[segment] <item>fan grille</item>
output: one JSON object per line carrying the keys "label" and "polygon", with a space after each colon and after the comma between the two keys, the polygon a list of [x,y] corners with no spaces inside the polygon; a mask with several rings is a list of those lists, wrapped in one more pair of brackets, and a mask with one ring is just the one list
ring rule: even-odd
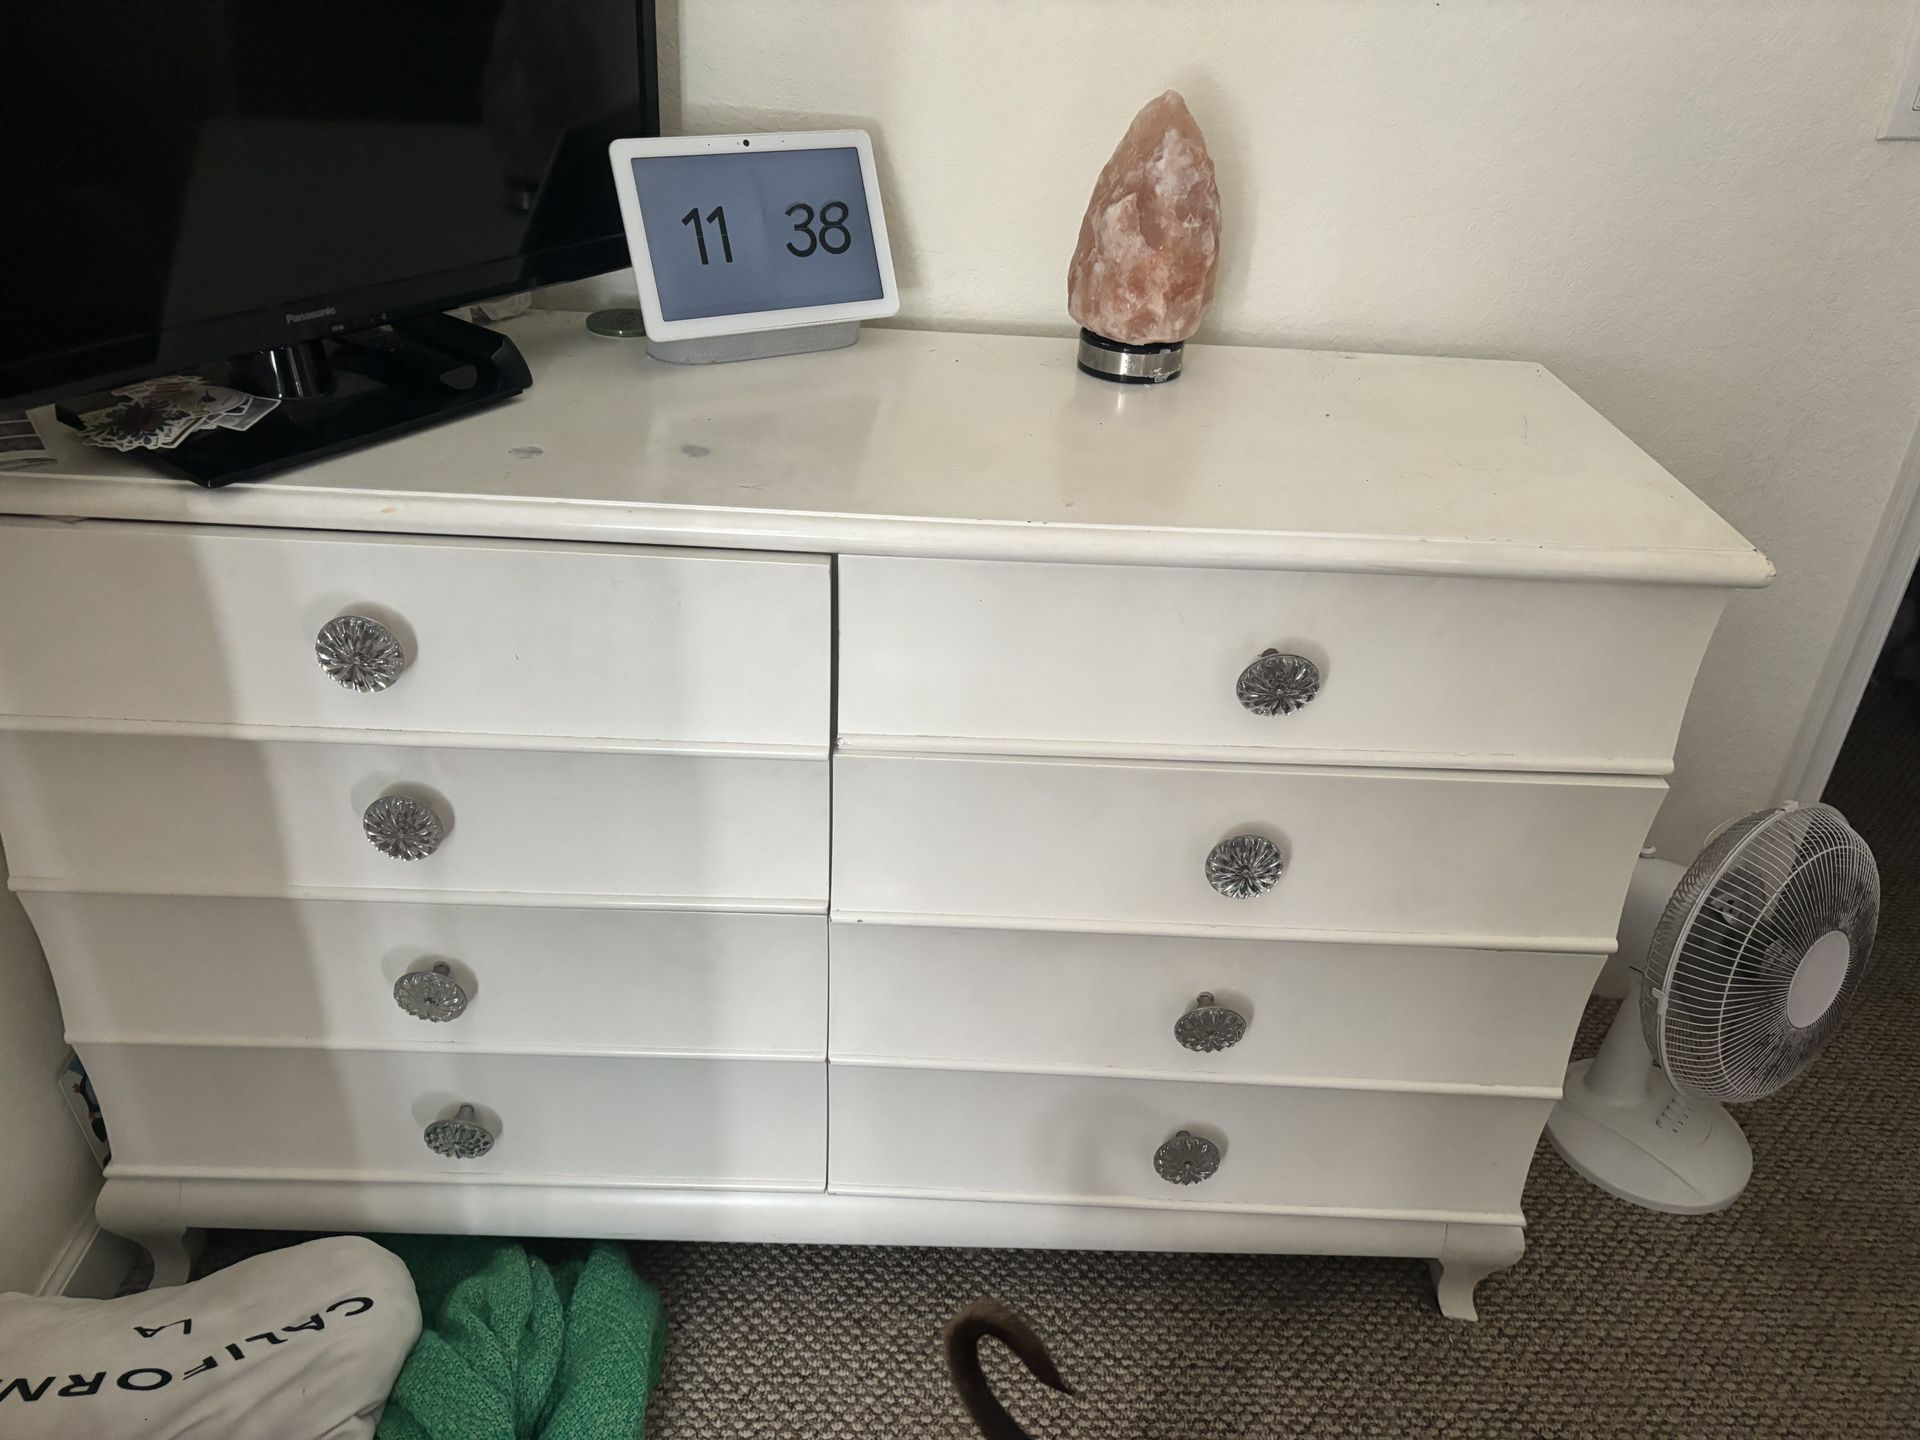
{"label": "fan grille", "polygon": [[[1813,1059],[1836,1033],[1866,968],[1878,918],[1879,876],[1871,851],[1832,806],[1783,807],[1750,814],[1717,837],[1682,878],[1649,944],[1641,1003],[1643,1028],[1669,1079],[1683,1091],[1729,1102],[1756,1099],[1780,1089]],[[1822,937],[1837,933],[1846,940],[1845,969],[1832,1003],[1801,1027],[1788,1018],[1788,994],[1803,957]]]}

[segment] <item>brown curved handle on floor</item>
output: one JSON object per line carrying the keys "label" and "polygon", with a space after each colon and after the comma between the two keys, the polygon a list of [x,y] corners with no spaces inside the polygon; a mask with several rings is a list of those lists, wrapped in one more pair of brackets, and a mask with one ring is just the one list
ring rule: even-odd
{"label": "brown curved handle on floor", "polygon": [[943,1345],[950,1374],[965,1409],[986,1440],[1033,1440],[999,1402],[983,1374],[977,1353],[980,1340],[991,1335],[1007,1346],[1037,1380],[1062,1393],[1073,1394],[1072,1388],[1061,1376],[1043,1340],[1022,1316],[995,1300],[980,1300],[967,1305],[950,1320],[943,1331]]}

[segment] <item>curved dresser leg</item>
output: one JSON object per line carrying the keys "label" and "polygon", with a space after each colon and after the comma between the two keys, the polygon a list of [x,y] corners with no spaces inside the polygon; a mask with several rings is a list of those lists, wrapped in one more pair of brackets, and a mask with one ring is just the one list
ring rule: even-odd
{"label": "curved dresser leg", "polygon": [[110,1177],[103,1186],[95,1207],[96,1219],[102,1228],[133,1241],[147,1251],[153,1262],[153,1275],[149,1288],[177,1286],[187,1282],[204,1237],[203,1232],[183,1225],[177,1217],[177,1187],[116,1181]]}
{"label": "curved dresser leg", "polygon": [[184,1285],[190,1278],[193,1263],[200,1247],[201,1231],[180,1229],[136,1234],[128,1236],[147,1251],[153,1261],[153,1275],[149,1289]]}
{"label": "curved dresser leg", "polygon": [[1518,1226],[1481,1226],[1449,1224],[1442,1240],[1441,1255],[1428,1261],[1441,1311],[1448,1319],[1478,1321],[1474,1292],[1478,1284],[1492,1274],[1517,1262],[1524,1252],[1524,1234]]}

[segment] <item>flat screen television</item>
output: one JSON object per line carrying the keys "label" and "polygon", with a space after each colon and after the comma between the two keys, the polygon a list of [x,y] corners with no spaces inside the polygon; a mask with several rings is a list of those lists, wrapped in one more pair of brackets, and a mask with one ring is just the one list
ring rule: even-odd
{"label": "flat screen television", "polygon": [[[224,483],[304,458],[426,420],[519,389],[526,371],[498,342],[460,334],[437,313],[469,301],[601,273],[628,263],[606,150],[611,139],[659,134],[652,0],[331,0],[310,6],[271,0],[12,0],[0,31],[0,408],[20,408],[145,377],[238,361],[227,377],[252,392],[306,397],[267,418],[238,453],[204,459],[203,483]],[[445,351],[461,383],[398,398],[374,393],[432,369]],[[196,437],[163,463],[191,474]]]}

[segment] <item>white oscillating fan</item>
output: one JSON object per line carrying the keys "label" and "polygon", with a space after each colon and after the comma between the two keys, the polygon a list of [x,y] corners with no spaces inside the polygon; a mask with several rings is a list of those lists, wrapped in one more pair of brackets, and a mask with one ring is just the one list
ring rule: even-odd
{"label": "white oscillating fan", "polygon": [[1773,1094],[1802,1071],[1837,1032],[1866,968],[1878,918],[1880,879],[1869,847],[1830,805],[1787,805],[1750,814],[1719,832],[1690,867],[1644,858],[1635,870],[1620,928],[1620,948],[1630,958],[1630,988],[1595,1059],[1573,1063],[1546,1129],[1553,1145],[1577,1172],[1614,1195],[1655,1210],[1699,1214],[1729,1207],[1743,1192],[1753,1165],[1748,1141],[1720,1101],[1750,1101]]}

